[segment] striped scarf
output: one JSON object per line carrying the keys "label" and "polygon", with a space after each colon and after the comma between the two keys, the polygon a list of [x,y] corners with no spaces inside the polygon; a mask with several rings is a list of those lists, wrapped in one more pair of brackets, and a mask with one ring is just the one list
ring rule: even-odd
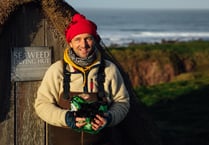
{"label": "striped scarf", "polygon": [[68,54],[71,60],[77,65],[81,67],[85,67],[91,65],[97,58],[97,49],[94,49],[90,55],[86,58],[81,58],[77,56],[73,50],[74,49],[69,49]]}

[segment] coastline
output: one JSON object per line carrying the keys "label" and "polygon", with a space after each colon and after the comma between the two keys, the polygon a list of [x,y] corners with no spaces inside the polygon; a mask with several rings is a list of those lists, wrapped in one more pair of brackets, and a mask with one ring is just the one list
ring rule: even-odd
{"label": "coastline", "polygon": [[88,10],[84,10],[82,11],[88,18],[92,20],[97,24],[98,28],[98,33],[106,46],[116,45],[121,46],[128,45],[134,43],[138,44],[139,43],[161,43],[165,41],[187,41],[203,39],[204,40],[209,40],[209,27],[208,29],[209,22],[208,17],[209,11],[197,10],[151,10],[153,9],[145,10],[141,9],[137,10],[118,10],[112,9],[114,10],[104,9],[92,9]]}
{"label": "coastline", "polygon": [[185,41],[181,40],[168,40],[162,39],[161,41],[151,42],[135,42],[133,41],[129,43],[125,44],[120,44],[114,43],[107,45],[103,43],[105,42],[102,42],[106,47],[111,48],[119,48],[123,47],[127,48],[131,46],[147,45],[155,45],[166,44],[170,44],[185,43],[200,42],[209,42],[209,39],[194,39]]}

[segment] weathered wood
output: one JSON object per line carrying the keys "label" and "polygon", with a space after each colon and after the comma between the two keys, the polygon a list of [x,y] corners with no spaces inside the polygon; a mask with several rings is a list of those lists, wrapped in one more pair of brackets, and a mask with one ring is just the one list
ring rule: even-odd
{"label": "weathered wood", "polygon": [[15,111],[16,117],[16,131],[15,129],[16,135],[16,141],[17,145],[36,145],[34,144],[40,145],[44,145],[45,143],[45,131],[43,130],[45,127],[45,123],[36,116],[34,109],[34,101],[36,97],[36,92],[39,85],[39,83],[37,82],[16,82],[15,97],[16,101],[16,107]]}
{"label": "weathered wood", "polygon": [[[11,95],[7,92],[10,92],[6,89],[8,89],[7,84],[6,84],[1,81],[5,79],[2,78],[2,74],[1,73],[1,77],[0,82],[1,80],[0,87],[0,106],[0,143],[3,145],[14,145],[14,138],[15,140],[14,129],[14,96],[13,92]],[[13,91],[13,88],[12,89]]]}
{"label": "weathered wood", "polygon": [[28,5],[24,5],[20,7],[16,11],[5,26],[0,36],[0,52],[2,57],[0,57],[0,67],[4,68],[0,74],[0,144],[11,145],[24,145],[33,144],[44,145],[46,141],[45,132],[45,123],[41,119],[36,116],[35,111],[33,105],[36,94],[40,81],[28,82],[18,82],[10,83],[10,70],[11,66],[10,64],[11,60],[10,55],[12,49],[24,46],[46,46],[45,33],[45,26],[45,19],[38,4]]}

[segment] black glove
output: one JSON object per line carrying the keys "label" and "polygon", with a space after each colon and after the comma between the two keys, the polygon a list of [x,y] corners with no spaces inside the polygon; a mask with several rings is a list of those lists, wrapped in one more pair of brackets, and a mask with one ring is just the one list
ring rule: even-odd
{"label": "black glove", "polygon": [[107,113],[107,117],[106,115],[105,117],[107,121],[106,126],[108,126],[112,121],[112,114],[111,113]]}
{"label": "black glove", "polygon": [[66,114],[65,118],[66,124],[69,126],[67,127],[71,127],[73,129],[78,128],[76,127],[75,114],[74,116],[75,113],[71,111],[68,111]]}
{"label": "black glove", "polygon": [[105,113],[104,115],[104,119],[105,118],[107,122],[106,123],[102,128],[103,128],[109,125],[112,121],[112,117],[111,113]]}

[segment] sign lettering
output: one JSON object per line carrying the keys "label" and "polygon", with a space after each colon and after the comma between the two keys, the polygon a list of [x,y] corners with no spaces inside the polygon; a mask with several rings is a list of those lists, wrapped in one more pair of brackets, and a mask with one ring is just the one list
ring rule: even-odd
{"label": "sign lettering", "polygon": [[22,81],[37,80],[41,80],[44,74],[47,69],[51,64],[51,49],[48,47],[22,47],[20,48],[14,48],[12,51],[11,57],[12,75],[12,80],[17,81]]}

